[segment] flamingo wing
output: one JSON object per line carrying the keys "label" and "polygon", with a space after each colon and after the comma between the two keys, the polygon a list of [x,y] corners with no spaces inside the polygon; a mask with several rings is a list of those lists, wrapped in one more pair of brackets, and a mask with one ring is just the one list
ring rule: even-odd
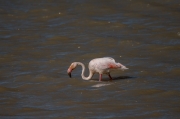
{"label": "flamingo wing", "polygon": [[94,65],[96,68],[97,69],[102,71],[105,70],[110,69],[114,69],[119,68],[118,63],[116,63],[114,59],[110,57],[105,57],[103,58],[98,58],[94,60]]}
{"label": "flamingo wing", "polygon": [[104,57],[100,63],[100,66],[104,69],[113,69],[118,68],[118,66],[114,59],[113,58],[105,57],[105,59]]}
{"label": "flamingo wing", "polygon": [[116,62],[115,61],[113,58],[109,57],[102,57],[104,58],[100,58],[106,60],[111,60],[112,62]]}

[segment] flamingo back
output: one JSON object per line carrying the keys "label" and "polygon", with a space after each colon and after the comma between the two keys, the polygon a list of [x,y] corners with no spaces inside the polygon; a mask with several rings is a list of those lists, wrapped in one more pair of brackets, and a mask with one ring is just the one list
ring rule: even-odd
{"label": "flamingo back", "polygon": [[121,64],[120,63],[116,63],[114,59],[110,57],[105,57],[103,58],[96,58],[90,61],[89,65],[89,69],[94,72],[97,72],[101,74],[109,73],[111,70],[120,68],[121,66]]}

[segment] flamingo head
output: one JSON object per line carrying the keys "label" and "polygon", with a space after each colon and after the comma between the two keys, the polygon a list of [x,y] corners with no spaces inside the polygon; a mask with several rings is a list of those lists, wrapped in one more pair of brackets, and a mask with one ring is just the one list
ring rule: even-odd
{"label": "flamingo head", "polygon": [[72,70],[74,70],[76,68],[77,64],[78,63],[73,62],[68,69],[67,72],[70,78],[71,78],[71,74]]}

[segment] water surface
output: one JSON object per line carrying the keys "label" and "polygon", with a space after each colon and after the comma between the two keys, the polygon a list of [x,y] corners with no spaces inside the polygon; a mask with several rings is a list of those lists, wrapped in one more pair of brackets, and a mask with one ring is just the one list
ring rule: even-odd
{"label": "water surface", "polygon": [[[0,118],[4,119],[15,118],[21,119],[28,118],[100,118],[123,118],[127,119],[132,118],[150,118],[167,119],[171,118],[175,119],[180,117],[180,84],[179,80],[180,68],[180,21],[180,2],[177,0],[156,0],[151,1],[143,0],[132,0],[120,1],[116,0],[112,1],[104,0],[95,1],[83,0],[72,1],[66,0],[57,1],[51,0],[19,0],[13,1],[1,0],[0,3],[0,107]],[[107,56],[112,57],[117,61],[130,68],[125,72],[119,71],[112,72],[113,81],[109,81],[108,76],[103,75],[103,81],[98,83],[98,74],[94,75],[93,79],[88,81],[82,80],[81,75],[81,66],[72,72],[73,78],[69,78],[66,72],[71,62],[78,61],[82,62],[87,66],[90,60],[94,58]],[[88,69],[85,74],[88,75]]]}

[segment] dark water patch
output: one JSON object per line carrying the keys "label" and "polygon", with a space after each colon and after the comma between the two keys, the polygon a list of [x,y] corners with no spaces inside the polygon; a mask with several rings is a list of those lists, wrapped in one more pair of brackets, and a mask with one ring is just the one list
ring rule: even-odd
{"label": "dark water patch", "polygon": [[7,91],[12,92],[16,92],[20,91],[20,89],[14,88],[9,88],[2,86],[1,85],[0,90],[1,93],[5,93]]}

